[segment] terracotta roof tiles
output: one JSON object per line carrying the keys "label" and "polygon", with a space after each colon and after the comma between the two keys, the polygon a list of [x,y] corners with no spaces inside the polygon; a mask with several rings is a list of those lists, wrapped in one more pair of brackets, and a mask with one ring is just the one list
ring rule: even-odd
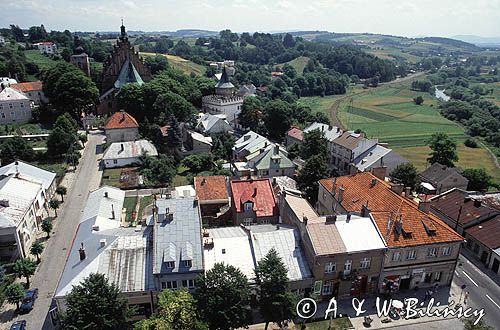
{"label": "terracotta roof tiles", "polygon": [[194,181],[194,185],[198,198],[200,202],[209,201],[228,201],[229,199],[226,178],[225,176],[206,176],[204,177],[195,177]]}
{"label": "terracotta roof tiles", "polygon": [[24,93],[33,91],[37,91],[42,90],[43,84],[41,81],[38,81],[34,82],[26,82],[22,83],[12,84],[11,87],[19,91]]}
{"label": "terracotta roof tiles", "polygon": [[251,180],[237,180],[231,181],[231,187],[233,202],[237,213],[242,212],[244,202],[252,202],[257,216],[260,217],[278,216],[278,209],[276,200],[270,179],[253,179]]}
{"label": "terracotta roof tiles", "polygon": [[105,125],[105,129],[117,129],[134,128],[138,128],[139,126],[135,118],[126,112],[122,111],[115,113],[109,117]]}

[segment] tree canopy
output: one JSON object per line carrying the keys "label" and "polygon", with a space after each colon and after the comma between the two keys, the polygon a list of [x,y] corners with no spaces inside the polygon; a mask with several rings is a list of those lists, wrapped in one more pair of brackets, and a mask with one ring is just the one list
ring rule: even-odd
{"label": "tree canopy", "polygon": [[489,187],[492,183],[492,176],[489,175],[484,168],[470,168],[463,171],[462,175],[469,180],[467,189],[474,191],[487,191]]}
{"label": "tree canopy", "polygon": [[404,184],[405,187],[410,187],[413,191],[419,183],[419,179],[418,172],[416,168],[413,164],[409,163],[400,164],[390,172],[389,176],[392,182]]}
{"label": "tree canopy", "polygon": [[458,155],[456,149],[457,148],[456,143],[449,138],[447,134],[443,133],[434,133],[428,142],[429,146],[432,150],[428,159],[427,157],[427,161],[432,164],[436,162],[449,167],[454,167],[454,163],[458,161]]}

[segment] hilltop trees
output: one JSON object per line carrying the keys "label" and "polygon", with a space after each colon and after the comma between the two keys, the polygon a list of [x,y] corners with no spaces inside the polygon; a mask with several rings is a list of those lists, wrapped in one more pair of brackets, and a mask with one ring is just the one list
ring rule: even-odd
{"label": "hilltop trees", "polygon": [[434,133],[428,142],[428,144],[432,151],[431,150],[430,157],[426,160],[431,164],[436,163],[436,162],[449,167],[454,167],[454,162],[458,161],[458,155],[456,149],[457,148],[456,143],[449,138],[447,134],[443,133]]}
{"label": "hilltop trees", "polygon": [[70,329],[100,329],[104,330],[121,329],[127,329],[131,312],[126,299],[115,284],[109,282],[104,274],[97,274],[93,273],[83,280],[80,285],[74,286],[71,291],[66,297],[67,309],[65,313],[61,316],[61,321],[63,328]]}
{"label": "hilltop trees", "polygon": [[198,308],[210,329],[233,329],[247,326],[250,322],[250,288],[246,276],[238,269],[233,266],[220,263],[216,263],[212,269],[208,271],[197,280],[197,289],[195,296],[198,304]]}

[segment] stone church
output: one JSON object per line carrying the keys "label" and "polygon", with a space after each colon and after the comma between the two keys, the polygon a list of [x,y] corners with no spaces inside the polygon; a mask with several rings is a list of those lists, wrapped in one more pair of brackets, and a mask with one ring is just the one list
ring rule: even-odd
{"label": "stone church", "polygon": [[132,83],[142,84],[152,79],[152,74],[143,61],[139,54],[130,43],[124,26],[122,21],[121,34],[111,54],[104,64],[103,76],[101,90],[100,103],[97,109],[99,115],[116,112],[119,110],[117,102],[116,95],[120,88],[127,84]]}

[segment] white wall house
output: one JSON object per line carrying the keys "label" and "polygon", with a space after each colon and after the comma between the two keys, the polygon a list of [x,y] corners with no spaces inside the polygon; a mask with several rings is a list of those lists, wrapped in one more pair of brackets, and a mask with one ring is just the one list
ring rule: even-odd
{"label": "white wall house", "polygon": [[42,42],[36,43],[34,44],[42,54],[57,54],[57,47],[55,43],[49,41],[47,42]]}
{"label": "white wall house", "polygon": [[32,119],[32,107],[30,99],[20,92],[10,87],[5,87],[0,93],[0,124],[26,123]]}
{"label": "white wall house", "polygon": [[144,154],[150,156],[158,156],[158,152],[154,145],[150,142],[146,140],[139,140],[137,141],[119,142],[113,143],[109,147],[105,152],[103,157],[104,167],[109,168],[124,167],[140,163],[139,157]]}

